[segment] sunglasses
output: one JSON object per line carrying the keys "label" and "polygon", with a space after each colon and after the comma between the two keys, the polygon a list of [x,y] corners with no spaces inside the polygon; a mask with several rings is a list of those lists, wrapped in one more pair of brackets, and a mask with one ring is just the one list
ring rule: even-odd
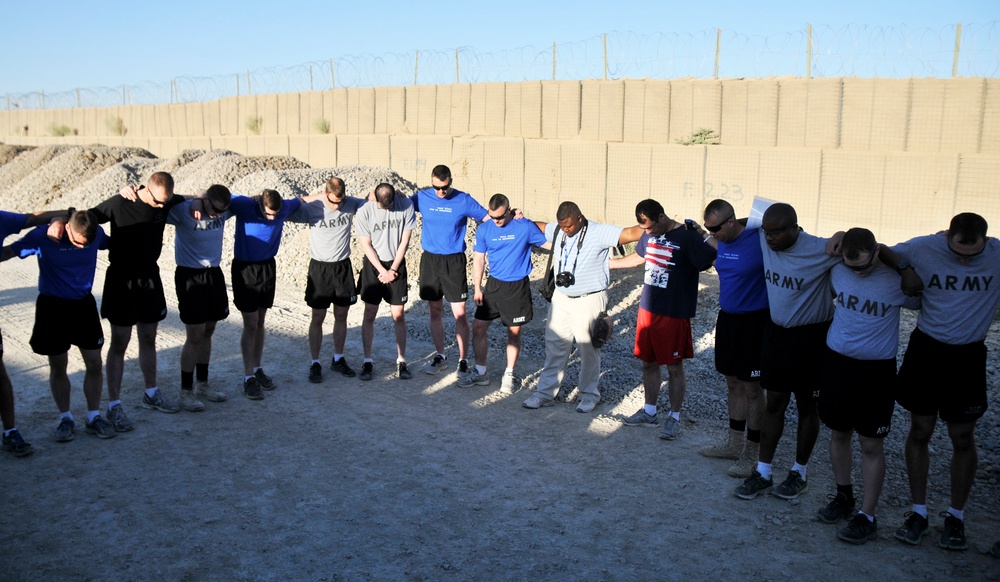
{"label": "sunglasses", "polygon": [[727,223],[735,217],[731,214],[730,216],[722,221],[717,225],[712,226],[704,225],[705,229],[710,233],[716,233],[720,231],[723,227]]}
{"label": "sunglasses", "polygon": [[876,253],[873,252],[870,257],[869,261],[863,265],[853,265],[847,264],[846,260],[842,260],[842,264],[846,267],[850,269],[855,272],[862,272],[867,270],[872,267],[876,258]]}
{"label": "sunglasses", "polygon": [[450,187],[451,182],[449,181],[446,185],[436,186],[431,186],[437,191],[447,191]]}
{"label": "sunglasses", "polygon": [[211,199],[207,198],[205,200],[210,208],[214,216],[220,215],[224,213],[229,209],[228,206],[222,208],[218,208]]}

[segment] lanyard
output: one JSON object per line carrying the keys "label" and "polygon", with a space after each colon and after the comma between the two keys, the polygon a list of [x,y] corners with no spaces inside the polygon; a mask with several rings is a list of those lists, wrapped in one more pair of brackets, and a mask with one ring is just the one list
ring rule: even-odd
{"label": "lanyard", "polygon": [[[569,237],[564,234],[560,248],[560,260],[558,266],[558,272],[564,272],[568,259],[569,251],[565,250],[566,242]],[[575,274],[576,265],[583,245],[587,229],[589,225],[585,224],[579,234],[579,237],[576,246],[577,251],[574,260],[571,272]]]}

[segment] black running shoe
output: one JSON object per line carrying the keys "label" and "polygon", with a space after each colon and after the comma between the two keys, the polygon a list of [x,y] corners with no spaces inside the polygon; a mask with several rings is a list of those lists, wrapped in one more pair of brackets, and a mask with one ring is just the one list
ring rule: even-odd
{"label": "black running shoe", "polygon": [[346,358],[342,357],[341,359],[332,361],[330,366],[331,370],[339,373],[345,377],[356,377],[356,372],[346,363]]}
{"label": "black running shoe", "polygon": [[912,511],[905,514],[906,518],[903,526],[896,530],[894,537],[898,540],[913,545],[919,544],[922,538],[930,532],[929,520],[917,513]]}
{"label": "black running shoe", "polygon": [[854,497],[848,498],[846,494],[838,492],[836,495],[828,495],[827,498],[832,500],[828,504],[817,512],[817,517],[822,523],[832,524],[837,522],[842,519],[849,519],[854,512],[855,502]]}
{"label": "black running shoe", "polygon": [[363,362],[362,370],[358,378],[363,381],[369,381],[373,379],[373,362]]}
{"label": "black running shoe", "polygon": [[864,545],[867,541],[877,539],[877,521],[871,521],[864,515],[859,513],[850,521],[846,527],[838,531],[837,535],[838,539],[857,545]]}
{"label": "black running shoe", "polygon": [[322,366],[317,362],[313,362],[310,366],[309,370],[308,377],[309,382],[314,383],[322,383]]}
{"label": "black running shoe", "polygon": [[941,547],[950,550],[966,550],[968,546],[964,530],[964,522],[949,513],[945,512],[940,515],[945,517],[943,530],[939,545]]}

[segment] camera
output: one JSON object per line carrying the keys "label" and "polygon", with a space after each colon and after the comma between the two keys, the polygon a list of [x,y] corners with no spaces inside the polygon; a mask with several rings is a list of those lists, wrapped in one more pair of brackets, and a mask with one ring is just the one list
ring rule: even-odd
{"label": "camera", "polygon": [[575,277],[573,273],[568,271],[564,271],[557,274],[555,280],[556,285],[560,287],[567,287],[572,286],[575,282]]}

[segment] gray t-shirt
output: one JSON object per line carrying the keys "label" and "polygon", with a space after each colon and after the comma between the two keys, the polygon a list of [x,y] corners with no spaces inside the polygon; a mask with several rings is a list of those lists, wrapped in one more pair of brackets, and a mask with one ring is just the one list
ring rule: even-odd
{"label": "gray t-shirt", "polygon": [[195,220],[191,215],[191,206],[196,199],[191,199],[172,207],[167,217],[167,223],[175,226],[175,262],[179,266],[197,269],[220,266],[221,261],[225,221],[233,216],[229,210],[211,220]]}
{"label": "gray t-shirt", "polygon": [[827,335],[827,345],[833,350],[846,356],[860,360],[887,360],[896,358],[899,341],[899,308],[919,309],[920,300],[903,295],[900,286],[900,277],[893,269],[880,265],[867,275],[860,276],[844,265],[835,265],[831,273],[831,281],[835,295],[835,314]]}
{"label": "gray t-shirt", "polygon": [[353,197],[346,197],[336,210],[331,210],[321,199],[302,206],[285,220],[292,222],[309,224],[310,255],[313,260],[324,262],[336,262],[350,258],[351,251],[350,244],[352,226],[355,214],[368,201]]}
{"label": "gray t-shirt", "polygon": [[891,247],[897,253],[913,266],[925,285],[922,295],[921,311],[917,319],[917,327],[932,338],[949,345],[962,345],[984,340],[1000,302],[1000,240],[988,238],[983,253],[973,258],[966,264],[960,263],[957,256],[951,252],[944,233],[918,237]]}
{"label": "gray t-shirt", "polygon": [[826,240],[804,232],[799,233],[797,240],[790,248],[780,252],[772,251],[766,244],[764,231],[760,230],[759,238],[763,256],[768,299],[772,321],[785,328],[825,322],[832,319],[834,310],[830,280],[830,269],[842,259],[826,254]]}
{"label": "gray t-shirt", "polygon": [[381,261],[393,261],[404,232],[412,230],[416,225],[414,206],[409,198],[397,194],[393,209],[382,209],[378,203],[365,204],[358,211],[356,217],[357,237],[371,237],[372,244]]}
{"label": "gray t-shirt", "polygon": [[[588,221],[585,235],[583,228],[572,237],[567,237],[560,230],[553,246],[553,268],[557,274],[562,271],[573,272],[575,280],[573,285],[566,287],[557,286],[556,291],[571,297],[575,297],[604,290],[608,287],[610,280],[608,260],[611,248],[617,245],[623,228],[619,226]],[[552,240],[553,234],[558,228],[557,221],[546,224],[545,233],[546,240]],[[583,234],[583,246],[577,244]]]}

